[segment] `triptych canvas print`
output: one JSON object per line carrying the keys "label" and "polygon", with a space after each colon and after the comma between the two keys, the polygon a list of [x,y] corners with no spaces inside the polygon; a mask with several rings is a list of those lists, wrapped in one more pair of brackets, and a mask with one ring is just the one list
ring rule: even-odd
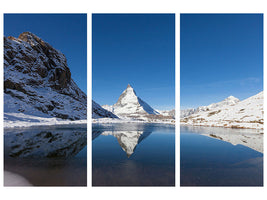
{"label": "triptych canvas print", "polygon": [[[87,14],[4,14],[4,78],[4,150],[4,186],[172,186],[263,186],[263,153],[264,105],[263,92],[263,14],[179,14],[180,21],[176,22],[176,14],[91,14],[90,30],[87,26]],[[87,48],[92,49],[92,63],[88,63]],[[178,94],[180,98],[180,105],[176,105],[174,97]],[[180,49],[180,59],[175,58],[176,49]],[[180,38],[175,37],[175,31],[180,31]],[[89,69],[92,73],[92,78],[86,76]],[[88,30],[92,31],[92,37],[88,38]],[[180,82],[180,88],[175,88],[175,83]],[[91,42],[91,46],[87,46],[87,37]],[[90,81],[91,88],[87,88],[87,81]],[[176,46],[176,40],[180,40],[180,46]],[[179,69],[180,77],[174,75]],[[89,162],[91,171],[87,171]],[[179,137],[179,145],[175,142]],[[87,179],[89,173],[92,180]],[[91,161],[87,160],[89,153]]]}

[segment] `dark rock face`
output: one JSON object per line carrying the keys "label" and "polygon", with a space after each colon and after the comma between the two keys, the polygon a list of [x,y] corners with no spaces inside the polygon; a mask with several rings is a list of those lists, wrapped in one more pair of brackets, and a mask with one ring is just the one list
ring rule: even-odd
{"label": "dark rock face", "polygon": [[[5,38],[5,47],[6,53],[5,60],[9,64],[15,65],[18,71],[26,73],[35,72],[42,78],[48,77],[49,82],[51,86],[58,90],[68,87],[68,84],[70,84],[71,78],[71,74],[69,69],[67,65],[67,61],[64,55],[60,52],[55,49],[50,45],[39,38],[33,34],[28,32],[24,32],[17,38],[11,37]],[[10,40],[22,44],[15,46],[11,45]]]}
{"label": "dark rock face", "polygon": [[[4,37],[4,86],[5,96],[11,93],[16,94],[12,96],[24,96],[23,100],[19,98],[17,102],[19,106],[23,107],[23,103],[30,105],[43,113],[56,117],[67,119],[86,119],[86,101],[87,97],[78,87],[72,79],[70,70],[68,67],[66,57],[59,51],[55,49],[49,44],[30,32],[23,32],[17,39],[11,36],[7,37]],[[5,112],[10,110],[5,103]],[[64,109],[65,104],[68,104],[69,110]],[[51,101],[56,102],[57,106]]]}
{"label": "dark rock face", "polygon": [[109,111],[105,109],[98,104],[92,100],[92,118],[119,118],[116,115]]}

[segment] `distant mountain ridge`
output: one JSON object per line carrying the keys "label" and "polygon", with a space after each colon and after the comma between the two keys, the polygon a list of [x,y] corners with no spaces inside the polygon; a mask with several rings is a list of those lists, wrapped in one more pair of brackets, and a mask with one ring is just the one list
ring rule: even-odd
{"label": "distant mountain ridge", "polygon": [[231,96],[223,101],[215,104],[212,104],[208,106],[200,107],[189,114],[191,111],[182,111],[181,114],[181,121],[180,119],[181,124],[189,125],[210,126],[214,126],[236,128],[248,128],[263,129],[264,125],[264,120],[263,116],[264,112],[263,106],[264,102],[264,94],[265,93],[261,92],[240,102],[237,98]]}
{"label": "distant mountain ridge", "polygon": [[222,101],[217,103],[213,103],[207,106],[201,106],[195,109],[194,108],[190,109],[181,110],[180,114],[180,118],[183,118],[199,112],[208,111],[217,107],[221,107],[227,105],[234,105],[240,101],[239,99],[233,96],[230,96],[228,97]]}
{"label": "distant mountain ridge", "polygon": [[157,110],[157,113],[158,111],[161,115],[165,116],[169,116],[173,118],[174,120],[175,118],[175,109],[171,109],[173,110]]}
{"label": "distant mountain ridge", "polygon": [[62,53],[40,38],[32,33],[28,32],[23,32],[17,39],[11,36],[7,37],[4,37],[4,112],[11,113],[22,113],[45,117],[54,117],[73,120],[83,119],[87,119],[87,99],[86,95],[76,84],[71,77],[71,73],[67,63],[66,57]]}

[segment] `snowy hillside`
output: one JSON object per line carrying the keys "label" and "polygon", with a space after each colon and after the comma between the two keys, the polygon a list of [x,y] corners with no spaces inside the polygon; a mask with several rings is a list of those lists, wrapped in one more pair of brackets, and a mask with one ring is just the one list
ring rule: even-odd
{"label": "snowy hillside", "polygon": [[71,73],[68,67],[66,58],[61,52],[55,49],[49,44],[30,32],[24,32],[17,38],[11,37],[4,37],[4,111],[6,119],[10,118],[8,113],[22,113],[26,115],[31,115],[41,117],[50,118],[54,117],[64,119],[75,120],[86,119],[87,109],[87,98],[84,92],[81,91],[71,77]]}
{"label": "snowy hillside", "polygon": [[200,107],[201,109],[188,116],[181,118],[181,124],[193,125],[206,126],[214,126],[236,128],[250,128],[263,129],[263,121],[264,123],[263,114],[264,113],[263,106],[263,92],[260,93],[247,99],[240,101],[232,96],[219,103],[215,104],[211,104],[210,106],[204,107]]}
{"label": "snowy hillside", "polygon": [[191,115],[197,112],[197,109],[191,108],[190,109],[180,110],[180,118],[183,118]]}
{"label": "snowy hillside", "polygon": [[105,109],[98,104],[92,100],[92,117],[93,119],[104,118],[119,118],[111,112]]}
{"label": "snowy hillside", "polygon": [[157,110],[158,113],[164,116],[168,116],[173,118],[174,120],[175,118],[175,109],[171,109],[173,110]]}
{"label": "snowy hillside", "polygon": [[195,109],[194,108],[190,109],[181,110],[180,114],[180,118],[183,118],[199,112],[212,110],[213,109],[225,106],[226,105],[233,105],[239,102],[240,101],[239,99],[232,96],[229,96],[229,97],[220,102],[216,103],[213,103],[207,106],[201,106]]}

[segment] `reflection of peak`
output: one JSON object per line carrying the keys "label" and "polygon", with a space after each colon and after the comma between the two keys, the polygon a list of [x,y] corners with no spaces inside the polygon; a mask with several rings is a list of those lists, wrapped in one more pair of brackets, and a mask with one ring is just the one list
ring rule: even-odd
{"label": "reflection of peak", "polygon": [[141,136],[140,136],[138,140],[138,145],[140,143],[152,133],[150,132],[145,132],[145,130]]}
{"label": "reflection of peak", "polygon": [[103,131],[99,130],[92,130],[92,140],[96,139],[97,137],[101,135]]}
{"label": "reflection of peak", "polygon": [[101,134],[103,135],[112,135],[117,138],[118,142],[123,150],[124,151],[125,151],[128,158],[133,154],[137,145],[143,140],[151,134],[151,132],[135,131],[106,131]]}

